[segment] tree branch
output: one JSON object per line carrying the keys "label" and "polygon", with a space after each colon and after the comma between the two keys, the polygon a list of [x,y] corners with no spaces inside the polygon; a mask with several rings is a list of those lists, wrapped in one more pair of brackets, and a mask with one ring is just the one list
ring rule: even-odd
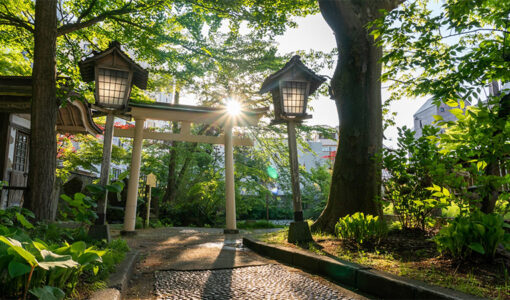
{"label": "tree branch", "polygon": [[89,6],[78,16],[77,20],[78,24],[83,18],[88,16],[93,8],[97,2],[97,0],[92,0],[91,2],[90,0]]}
{"label": "tree branch", "polygon": [[0,20],[4,20],[5,22],[1,24],[12,26],[25,29],[34,34],[35,30],[31,25],[31,24],[17,17],[12,15],[8,15],[4,13],[0,13]]}
{"label": "tree branch", "polygon": [[57,36],[59,36],[70,33],[74,31],[88,27],[93,25],[113,16],[126,14],[137,11],[137,9],[133,7],[131,9],[127,4],[121,8],[103,13],[86,21],[73,23],[64,25],[58,28],[57,32]]}

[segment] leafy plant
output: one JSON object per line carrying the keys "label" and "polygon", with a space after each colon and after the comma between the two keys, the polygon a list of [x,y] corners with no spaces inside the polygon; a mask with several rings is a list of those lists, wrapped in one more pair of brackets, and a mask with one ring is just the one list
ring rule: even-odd
{"label": "leafy plant", "polygon": [[72,219],[81,223],[90,224],[97,218],[97,213],[96,215],[94,208],[98,206],[91,198],[81,193],[75,193],[73,198],[63,194],[64,195],[59,196],[66,202],[67,206],[61,207],[60,211],[60,217],[64,220]]}
{"label": "leafy plant", "polygon": [[[22,243],[16,239],[3,236],[0,236],[0,242],[8,246],[0,248],[0,257],[3,264],[7,266],[9,277],[12,279],[23,276],[28,273],[24,286],[23,299],[26,299],[27,293],[29,289],[31,282],[39,283],[49,269],[58,268],[53,274],[63,274],[59,277],[63,277],[72,272],[72,268],[78,266],[78,263],[72,259],[70,255],[59,255],[51,251],[47,250],[47,246],[41,241],[38,242],[34,241]],[[49,274],[50,281],[58,276]],[[36,269],[42,270],[39,274],[33,274]],[[10,281],[1,281],[6,285]],[[35,280],[31,279],[36,278]]]}
{"label": "leafy plant", "polygon": [[510,226],[505,223],[503,217],[495,213],[485,214],[477,210],[470,215],[457,217],[447,226],[441,229],[438,234],[433,238],[440,252],[448,253],[455,258],[459,259],[463,259],[471,255],[473,251],[485,256],[487,258],[492,260],[495,255],[497,247],[501,244],[505,249],[510,249],[510,234],[504,230]]}
{"label": "leafy plant", "polygon": [[340,218],[335,227],[335,232],[339,238],[353,242],[359,245],[366,243],[378,244],[382,238],[386,237],[388,231],[387,224],[377,216],[367,215],[366,216],[361,212],[357,212],[357,213]]}
{"label": "leafy plant", "polygon": [[[397,216],[403,227],[410,228],[418,227],[423,230],[434,225],[434,212],[440,213],[441,209],[449,204],[450,197],[438,197],[438,193],[443,191],[427,189],[435,183],[442,185],[450,177],[459,178],[451,173],[451,166],[449,158],[441,155],[435,141],[439,129],[426,126],[422,129],[424,136],[415,139],[415,132],[405,127],[399,129],[398,150],[385,149],[383,154],[383,165],[390,175],[383,181],[384,193],[384,199],[387,205],[392,204],[393,213]],[[444,188],[445,194],[450,192]]]}
{"label": "leafy plant", "polygon": [[44,287],[39,287],[31,289],[30,292],[32,294],[41,300],[60,300],[64,298],[65,297],[65,293],[60,289],[55,287],[47,286],[42,286]]}

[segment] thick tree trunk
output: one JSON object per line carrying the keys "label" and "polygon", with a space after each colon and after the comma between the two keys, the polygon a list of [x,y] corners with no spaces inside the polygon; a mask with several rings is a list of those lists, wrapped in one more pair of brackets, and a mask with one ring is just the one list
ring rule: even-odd
{"label": "thick tree trunk", "polygon": [[357,211],[379,216],[382,212],[378,200],[380,196],[381,185],[381,170],[379,157],[382,147],[382,117],[380,76],[381,72],[381,65],[379,61],[382,54],[382,49],[376,46],[374,39],[366,28],[366,24],[379,16],[378,9],[391,9],[396,6],[397,1],[375,1],[319,0],[320,9],[326,21],[334,31],[339,52],[338,63],[331,83],[339,115],[340,125],[339,145],[334,165],[329,199],[326,207],[318,219],[312,226],[313,231],[334,232],[334,227],[339,218]]}
{"label": "thick tree trunk", "polygon": [[57,19],[56,15],[57,7],[57,0],[37,0],[35,6],[35,40],[33,74],[33,92],[31,112],[31,137],[29,159],[29,175],[28,182],[29,190],[25,199],[25,207],[32,210],[38,220],[52,220],[52,213],[53,201],[52,194],[55,177],[56,159],[56,135],[55,128],[58,106],[56,96],[56,56]]}

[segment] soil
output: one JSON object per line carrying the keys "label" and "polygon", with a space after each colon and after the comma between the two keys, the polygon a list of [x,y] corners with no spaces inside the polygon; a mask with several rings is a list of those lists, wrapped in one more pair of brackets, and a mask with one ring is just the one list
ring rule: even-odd
{"label": "soil", "polygon": [[430,240],[434,233],[413,229],[409,229],[390,233],[388,237],[377,245],[366,245],[362,247],[333,238],[317,239],[315,248],[320,249],[326,256],[337,257],[357,262],[364,265],[368,265],[376,269],[399,275],[405,276],[435,284],[451,287],[448,281],[457,282],[465,282],[466,288],[469,292],[469,284],[478,285],[486,293],[482,296],[503,299],[510,299],[510,254],[502,249],[498,249],[495,259],[491,262],[480,256],[475,256],[463,261],[458,261],[439,253],[436,249],[435,243]]}

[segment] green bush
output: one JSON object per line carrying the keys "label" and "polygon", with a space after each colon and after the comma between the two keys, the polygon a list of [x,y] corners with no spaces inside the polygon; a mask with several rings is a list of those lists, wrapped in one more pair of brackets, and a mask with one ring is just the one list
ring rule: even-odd
{"label": "green bush", "polygon": [[387,235],[388,229],[385,222],[377,216],[367,215],[366,216],[361,212],[357,212],[357,213],[340,218],[335,227],[335,232],[339,238],[353,242],[359,245],[366,243],[377,244]]}
{"label": "green bush", "polygon": [[434,239],[439,251],[443,253],[447,253],[457,259],[463,259],[471,255],[473,251],[482,255],[489,259],[493,259],[495,255],[498,245],[503,245],[506,249],[510,249],[510,235],[504,228],[510,228],[510,225],[505,224],[502,216],[494,213],[490,214],[485,214],[479,211],[475,211],[471,215],[465,216],[458,216],[447,226],[441,229]]}

